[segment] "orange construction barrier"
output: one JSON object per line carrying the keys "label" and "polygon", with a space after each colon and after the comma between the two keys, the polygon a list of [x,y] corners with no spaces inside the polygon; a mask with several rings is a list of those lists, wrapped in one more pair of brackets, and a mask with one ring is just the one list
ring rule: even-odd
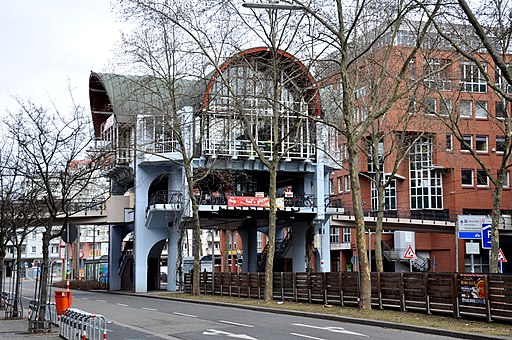
{"label": "orange construction barrier", "polygon": [[61,315],[64,310],[70,308],[72,303],[72,293],[71,291],[61,290],[56,290],[55,293],[55,298],[57,315]]}

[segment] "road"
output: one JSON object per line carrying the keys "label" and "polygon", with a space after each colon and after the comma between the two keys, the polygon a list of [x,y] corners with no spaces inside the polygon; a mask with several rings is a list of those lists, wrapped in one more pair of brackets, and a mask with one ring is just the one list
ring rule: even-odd
{"label": "road", "polygon": [[[89,312],[103,315],[110,321],[108,339],[142,340],[147,339],[215,339],[280,340],[294,340],[307,339],[322,340],[355,339],[390,339],[440,340],[449,338],[444,337],[385,328],[302,317],[225,307],[135,296],[93,292],[73,291],[73,307]],[[29,283],[24,285],[23,294],[28,297],[33,296],[33,286]]]}

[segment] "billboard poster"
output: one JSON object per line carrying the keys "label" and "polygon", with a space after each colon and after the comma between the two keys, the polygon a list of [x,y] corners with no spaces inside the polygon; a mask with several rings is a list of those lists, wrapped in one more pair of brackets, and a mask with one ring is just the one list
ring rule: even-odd
{"label": "billboard poster", "polygon": [[[244,196],[243,196],[227,196],[227,203],[228,207],[260,207],[269,208],[270,204],[270,201],[269,197]],[[284,208],[284,198],[280,197],[281,198],[277,198],[276,203],[278,208]]]}
{"label": "billboard poster", "polygon": [[465,303],[486,304],[486,293],[485,280],[484,275],[478,274],[460,274],[460,286],[461,302]]}

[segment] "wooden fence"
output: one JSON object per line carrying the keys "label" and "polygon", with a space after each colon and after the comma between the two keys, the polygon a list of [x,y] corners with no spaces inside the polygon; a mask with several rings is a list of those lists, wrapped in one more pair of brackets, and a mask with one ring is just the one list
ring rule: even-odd
{"label": "wooden fence", "polygon": [[[372,273],[371,279],[372,291],[372,308],[388,309],[450,315],[456,318],[480,318],[490,321],[512,322],[512,275],[488,274],[422,273],[385,273]],[[288,272],[274,273],[273,298],[279,300],[347,306],[357,306],[359,299],[359,277],[357,272],[294,273]],[[203,272],[200,276],[200,293],[205,294],[223,295],[234,297],[263,299],[265,283],[265,273],[219,273]],[[191,293],[191,274],[184,274],[185,292]]]}

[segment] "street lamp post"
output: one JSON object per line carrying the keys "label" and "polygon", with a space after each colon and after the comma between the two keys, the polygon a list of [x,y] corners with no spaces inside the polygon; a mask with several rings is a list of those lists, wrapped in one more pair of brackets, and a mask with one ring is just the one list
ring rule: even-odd
{"label": "street lamp post", "polygon": [[291,10],[299,10],[303,9],[302,6],[289,4],[290,3],[284,3],[278,0],[272,1],[273,0],[267,1],[264,0],[260,2],[245,2],[241,5],[246,8],[262,9]]}

